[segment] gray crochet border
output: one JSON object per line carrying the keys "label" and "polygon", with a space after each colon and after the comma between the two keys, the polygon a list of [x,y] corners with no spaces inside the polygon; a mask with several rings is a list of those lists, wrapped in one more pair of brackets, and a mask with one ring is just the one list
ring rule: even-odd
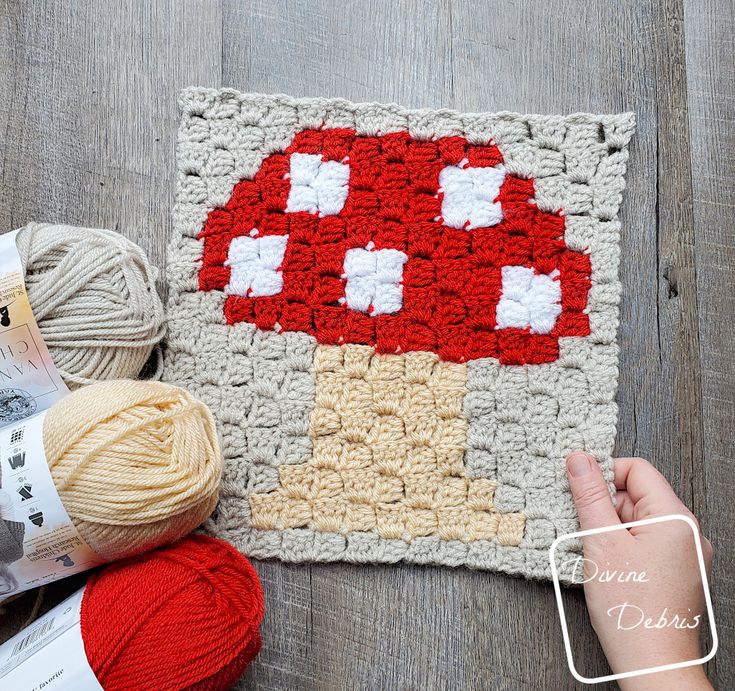
{"label": "gray crochet border", "polygon": [[[563,467],[563,454],[581,445],[596,456],[609,482],[612,477],[610,456],[616,431],[617,410],[614,399],[617,382],[618,273],[620,224],[617,217],[622,198],[628,144],[636,126],[633,114],[601,115],[579,113],[566,116],[523,115],[511,112],[461,114],[451,110],[410,110],[394,104],[352,103],[342,99],[294,98],[283,95],[243,94],[231,89],[193,88],[183,90],[179,102],[182,115],[177,146],[177,186],[173,236],[169,246],[167,273],[169,285],[169,334],[164,377],[187,387],[211,406],[222,435],[226,464],[221,503],[206,528],[252,557],[298,562],[393,563],[397,561],[488,569],[535,578],[550,578],[548,549],[556,536],[576,530],[578,526]],[[536,203],[544,210],[563,210],[567,217],[566,245],[579,250],[589,247],[593,269],[589,304],[591,335],[584,339],[561,339],[561,356],[557,364],[519,367],[533,371],[517,378],[518,396],[534,396],[534,381],[546,373],[573,383],[553,390],[559,402],[570,390],[579,395],[579,378],[567,377],[567,369],[582,372],[582,396],[588,397],[584,415],[564,410],[568,427],[557,430],[555,445],[531,449],[521,467],[507,467],[508,483],[499,480],[498,497],[504,511],[522,503],[529,522],[520,547],[506,547],[484,541],[466,543],[430,537],[404,542],[359,532],[346,535],[301,529],[266,531],[249,528],[249,493],[263,490],[263,476],[236,434],[245,423],[222,394],[230,375],[216,361],[238,356],[231,348],[232,328],[252,339],[249,325],[224,326],[221,294],[198,292],[197,277],[203,242],[196,238],[210,210],[226,203],[236,182],[254,174],[266,156],[283,148],[300,128],[321,126],[353,127],[365,136],[405,129],[416,138],[462,135],[474,143],[496,142],[511,173],[536,178]],[[476,476],[488,476],[482,457],[500,453],[469,442],[466,468]],[[482,372],[479,388],[499,386],[498,369],[479,360],[473,367]],[[577,554],[580,546],[577,541],[557,550],[558,564]],[[289,346],[308,348],[309,336],[290,335]],[[533,421],[525,420],[523,433],[534,436]],[[477,412],[476,423],[480,427],[490,419]],[[473,412],[465,406],[472,430]],[[568,569],[562,569],[562,580],[569,580]]]}

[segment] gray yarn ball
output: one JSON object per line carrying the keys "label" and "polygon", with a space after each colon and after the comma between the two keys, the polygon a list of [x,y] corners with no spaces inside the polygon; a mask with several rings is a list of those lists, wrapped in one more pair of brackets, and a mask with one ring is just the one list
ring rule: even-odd
{"label": "gray yarn ball", "polygon": [[24,269],[27,292],[34,315],[57,369],[69,388],[109,379],[136,378],[164,335],[165,321],[163,306],[155,288],[157,269],[151,265],[142,249],[119,234],[108,230],[47,224],[31,223],[18,233],[17,243]]}

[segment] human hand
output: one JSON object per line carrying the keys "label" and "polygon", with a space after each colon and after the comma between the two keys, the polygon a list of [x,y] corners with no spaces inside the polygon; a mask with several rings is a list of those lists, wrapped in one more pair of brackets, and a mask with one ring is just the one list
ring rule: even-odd
{"label": "human hand", "polygon": [[[694,538],[691,528],[685,521],[674,520],[584,537],[584,590],[590,618],[612,670],[619,673],[701,658],[700,636],[705,604]],[[617,489],[617,506],[614,506],[598,464],[586,453],[574,452],[567,459],[567,473],[582,529],[586,530],[667,515],[685,515],[697,522],[694,516],[678,498],[664,477],[646,460],[639,458],[615,458],[615,485]],[[664,689],[668,691],[712,689],[701,667],[696,666],[619,680],[621,689],[638,691]],[[713,555],[712,545],[700,534],[703,556],[709,574]]]}

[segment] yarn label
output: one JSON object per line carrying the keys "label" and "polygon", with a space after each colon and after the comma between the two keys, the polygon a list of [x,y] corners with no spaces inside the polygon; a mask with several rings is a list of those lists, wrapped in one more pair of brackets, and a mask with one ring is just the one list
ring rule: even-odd
{"label": "yarn label", "polygon": [[81,608],[84,592],[82,588],[16,635],[0,646],[0,687],[20,691],[52,691],[56,689],[73,689],[77,691],[101,691],[102,689],[86,657],[81,630]]}
{"label": "yarn label", "polygon": [[46,410],[35,415],[0,429],[0,599],[22,591],[37,587],[98,565],[101,561],[79,534],[62,504],[47,462],[43,445],[43,426]]}
{"label": "yarn label", "polygon": [[69,392],[54,364],[34,317],[26,290],[23,267],[16,245],[17,230],[0,235],[0,425],[8,425],[48,408]]}

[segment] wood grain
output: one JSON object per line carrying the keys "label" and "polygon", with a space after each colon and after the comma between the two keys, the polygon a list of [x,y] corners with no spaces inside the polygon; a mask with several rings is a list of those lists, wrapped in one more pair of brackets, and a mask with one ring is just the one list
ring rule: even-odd
{"label": "wood grain", "polygon": [[[172,202],[177,91],[185,84],[226,85],[246,90],[399,102],[407,106],[556,113],[636,111],[639,129],[633,142],[623,211],[620,412],[617,453],[650,457],[700,517],[718,552],[712,581],[722,647],[710,669],[719,689],[735,688],[733,539],[732,469],[735,420],[735,301],[734,182],[735,117],[732,4],[725,0],[486,0],[261,1],[39,2],[0,0],[0,228],[13,228],[35,219],[115,228],[141,243],[162,268]],[[257,563],[268,602],[263,651],[242,682],[241,688],[475,688],[506,689],[576,688],[566,667],[552,589],[542,584],[464,570],[405,566],[293,565]],[[570,623],[592,675],[607,671],[579,593],[572,593],[567,604]],[[7,638],[29,612],[32,596],[11,605],[0,635]],[[49,589],[48,605],[76,584],[63,583]]]}
{"label": "wood grain", "polygon": [[735,6],[726,0],[693,1],[685,2],[686,62],[693,206],[695,291],[698,309],[699,357],[701,372],[702,408],[694,411],[703,426],[703,462],[697,471],[707,490],[697,510],[717,551],[712,580],[713,597],[721,649],[708,667],[718,689],[735,688],[735,656],[732,649],[735,636],[735,608],[732,603],[735,590],[735,551],[732,544],[735,509],[731,472],[735,465],[735,292],[735,167],[732,154],[735,144]]}
{"label": "wood grain", "polygon": [[[179,88],[192,82],[219,84],[221,19],[218,4],[171,0],[164,2],[116,3],[86,2],[2,2],[0,88],[8,91],[0,101],[1,163],[0,176],[0,230],[20,227],[32,220],[116,229],[142,245],[156,265],[163,267],[173,199],[174,159],[177,119],[176,99]],[[30,593],[14,603],[0,624],[3,639],[28,616],[36,597]],[[47,607],[83,584],[82,576],[49,586],[45,600]],[[160,288],[166,288],[161,274]]]}

